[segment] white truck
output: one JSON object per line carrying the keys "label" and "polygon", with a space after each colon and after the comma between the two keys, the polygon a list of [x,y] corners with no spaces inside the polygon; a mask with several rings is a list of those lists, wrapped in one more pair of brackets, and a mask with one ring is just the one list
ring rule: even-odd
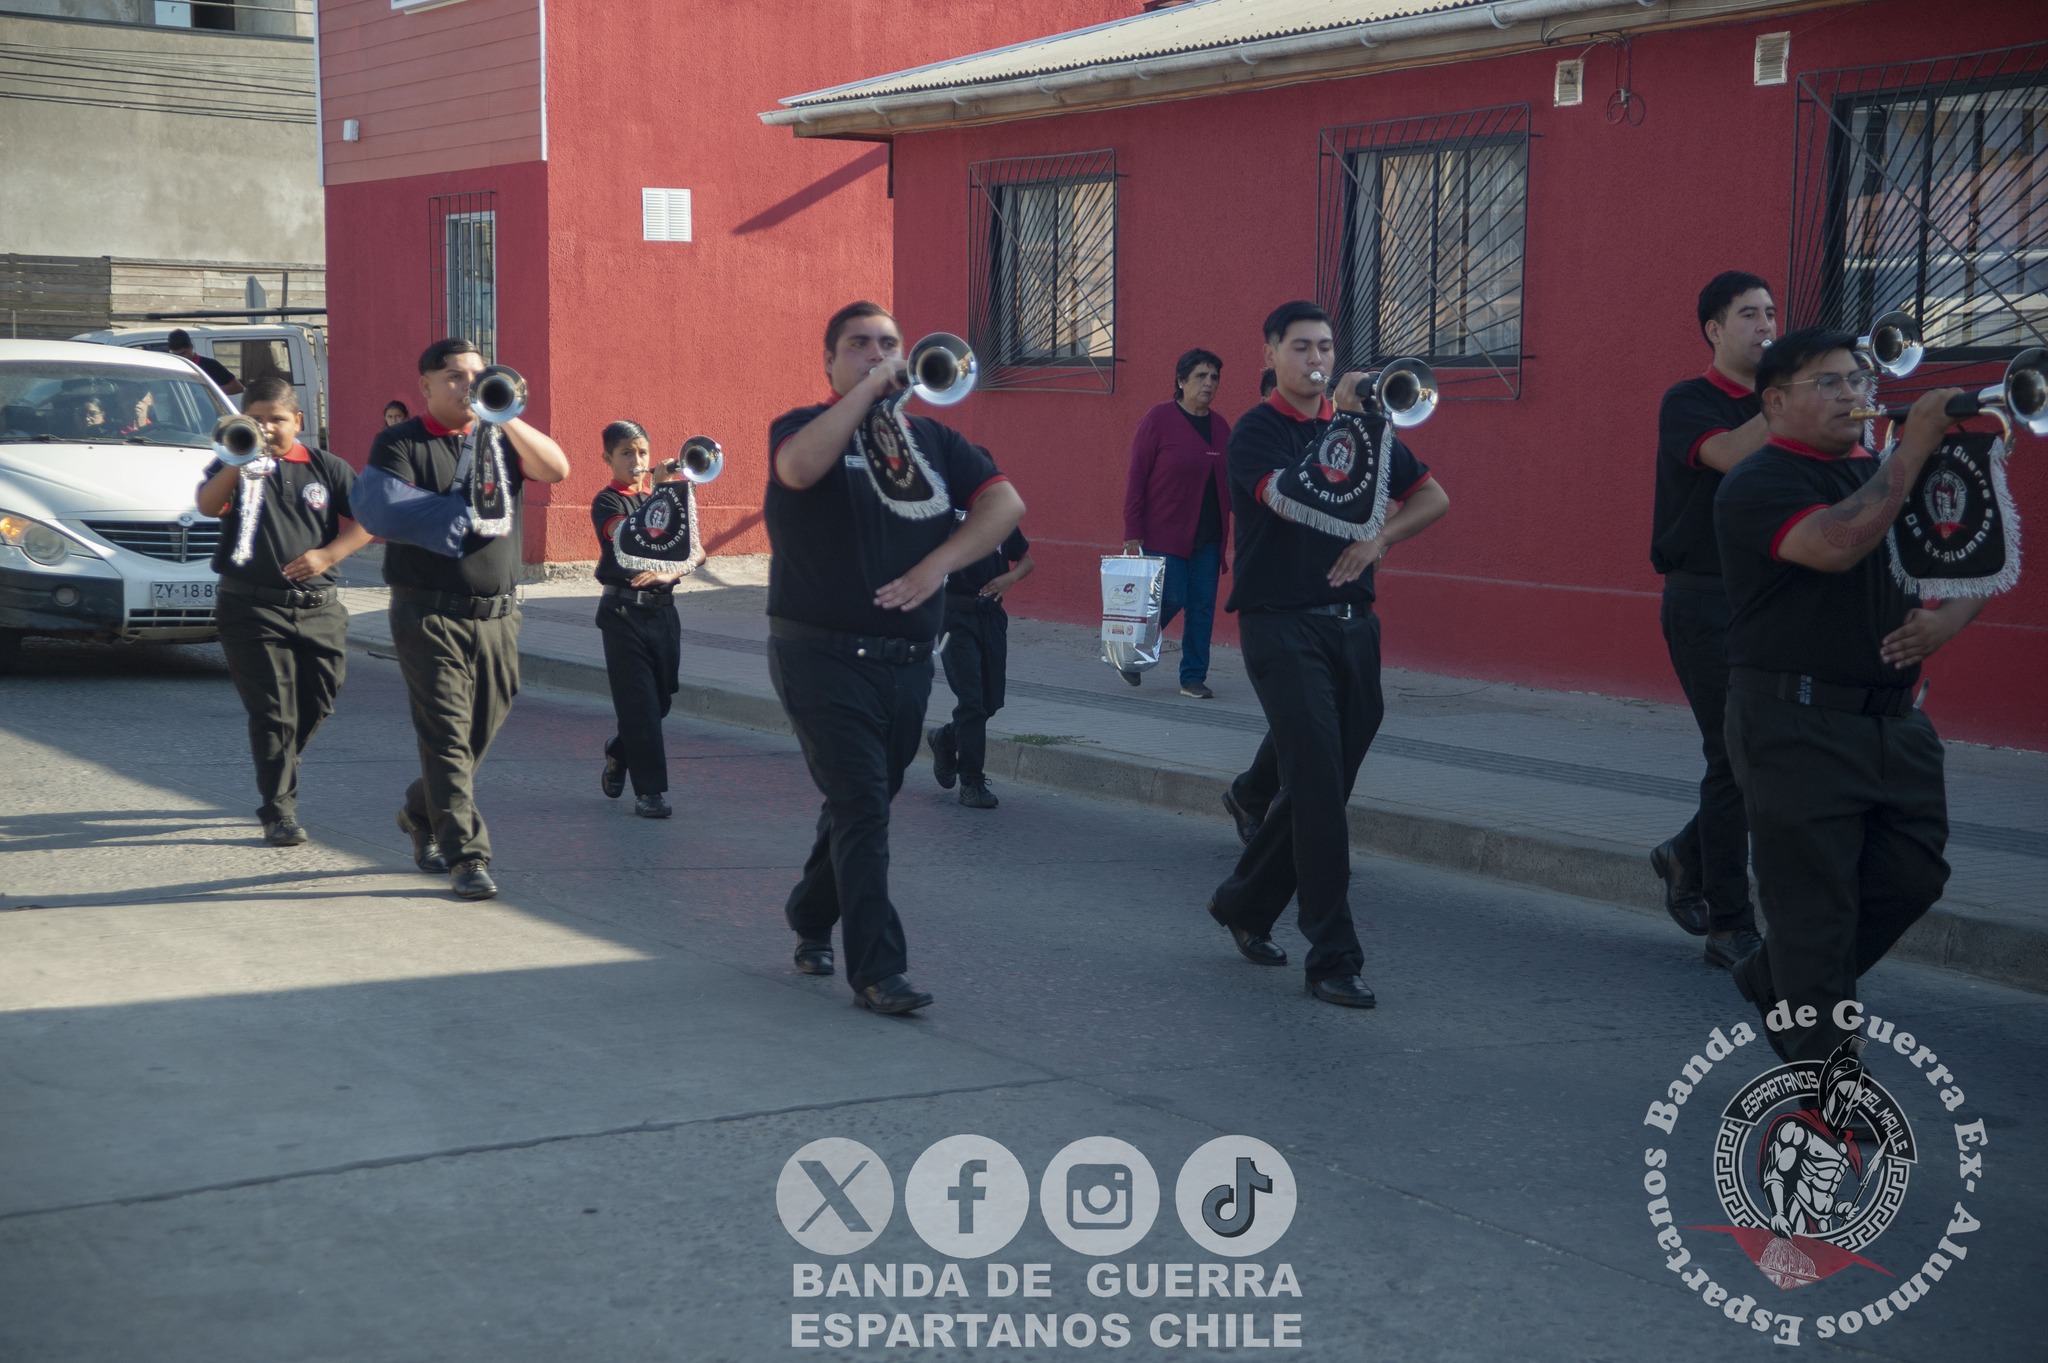
{"label": "white truck", "polygon": [[324,449],[328,424],[326,408],[327,364],[322,332],[288,323],[215,325],[188,325],[178,328],[169,325],[123,326],[77,335],[73,340],[162,352],[168,351],[168,339],[173,328],[187,331],[197,355],[210,357],[225,367],[244,387],[257,378],[276,373],[293,382],[313,440]]}

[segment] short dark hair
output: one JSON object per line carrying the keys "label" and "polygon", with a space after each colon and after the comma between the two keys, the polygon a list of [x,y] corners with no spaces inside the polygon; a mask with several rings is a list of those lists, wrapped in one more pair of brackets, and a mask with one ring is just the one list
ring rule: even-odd
{"label": "short dark hair", "polygon": [[620,445],[633,439],[647,439],[647,434],[643,426],[632,420],[620,419],[608,423],[603,429],[601,436],[602,447],[608,457]]}
{"label": "short dark hair", "polygon": [[1817,359],[1836,350],[1855,351],[1858,336],[1848,331],[1824,327],[1809,327],[1790,332],[1779,338],[1765,350],[1757,369],[1755,384],[1757,393],[1783,384]]}
{"label": "short dark hair", "polygon": [[251,380],[241,396],[243,408],[256,403],[272,403],[293,411],[301,410],[296,389],[291,382],[280,375],[270,374]]}
{"label": "short dark hair", "polygon": [[450,337],[435,342],[422,352],[419,361],[419,372],[424,375],[435,372],[445,367],[451,357],[466,354],[482,354],[480,348],[474,343],[464,338]]}
{"label": "short dark hair", "polygon": [[1265,320],[1263,334],[1268,344],[1276,344],[1283,340],[1291,326],[1305,321],[1329,324],[1330,320],[1328,313],[1317,304],[1306,300],[1295,300],[1283,304],[1271,312]]}
{"label": "short dark hair", "polygon": [[1269,396],[1277,386],[1277,376],[1275,370],[1271,368],[1263,369],[1260,377],[1259,390],[1261,398]]}
{"label": "short dark hair", "polygon": [[1193,348],[1181,355],[1175,365],[1175,391],[1177,396],[1193,370],[1204,364],[1212,365],[1220,376],[1223,367],[1222,360],[1214,353],[1202,348]]}
{"label": "short dark hair", "polygon": [[191,338],[188,331],[181,329],[172,329],[167,339],[167,346],[170,351],[177,351],[192,348]]}
{"label": "short dark hair", "polygon": [[385,404],[384,411],[387,413],[395,407],[402,417],[410,417],[409,407],[402,401],[398,399],[393,399]]}
{"label": "short dark hair", "polygon": [[846,326],[856,320],[869,317],[886,317],[893,321],[893,315],[880,305],[869,300],[859,300],[844,306],[832,315],[827,324],[824,335],[824,347],[827,355],[835,354],[837,342]]}
{"label": "short dark hair", "polygon": [[1736,298],[1752,290],[1761,289],[1769,295],[1772,291],[1767,281],[1753,273],[1732,270],[1720,273],[1707,283],[1698,296],[1697,313],[1702,337],[1708,322],[1723,322],[1730,307]]}

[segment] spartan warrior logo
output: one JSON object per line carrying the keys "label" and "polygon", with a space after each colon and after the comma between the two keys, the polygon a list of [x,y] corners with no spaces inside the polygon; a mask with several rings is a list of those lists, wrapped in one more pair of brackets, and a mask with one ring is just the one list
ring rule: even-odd
{"label": "spartan warrior logo", "polygon": [[1731,1225],[1698,1227],[1732,1235],[1765,1276],[1784,1291],[1806,1286],[1856,1264],[1890,1276],[1889,1271],[1859,1253],[1884,1233],[1900,1208],[1917,1154],[1912,1129],[1896,1100],[1864,1072],[1860,1057],[1863,1037],[1849,1037],[1824,1064],[1802,1062],[1771,1069],[1742,1088],[1724,1109],[1714,1148],[1713,1166],[1717,1195]]}
{"label": "spartan warrior logo", "polygon": [[310,482],[301,489],[301,497],[306,506],[317,512],[322,511],[328,506],[330,499],[329,489],[323,484],[318,482]]}
{"label": "spartan warrior logo", "polygon": [[641,529],[650,539],[659,540],[666,536],[672,524],[672,513],[670,504],[665,500],[649,504]]}
{"label": "spartan warrior logo", "polygon": [[1954,469],[1939,469],[1925,488],[1924,501],[1936,531],[1945,539],[1951,538],[1961,526],[1968,497],[1967,486],[1962,478]]}
{"label": "spartan warrior logo", "polygon": [[1334,424],[1317,451],[1317,461],[1324,477],[1333,483],[1341,484],[1349,481],[1357,460],[1357,444],[1350,429]]}

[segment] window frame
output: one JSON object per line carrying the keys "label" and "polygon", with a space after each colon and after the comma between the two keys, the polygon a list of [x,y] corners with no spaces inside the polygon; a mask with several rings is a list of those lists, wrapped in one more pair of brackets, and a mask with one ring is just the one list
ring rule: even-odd
{"label": "window frame", "polygon": [[[495,190],[432,196],[429,201],[430,237],[429,343],[451,336],[461,336],[476,344],[488,363],[496,363],[499,333],[499,312],[497,306],[497,247]],[[479,279],[464,260],[464,271],[458,271],[458,231],[470,238],[465,247],[474,251],[477,225],[487,226],[488,278]],[[459,295],[458,290],[476,289],[476,293]],[[470,328],[473,317],[484,324]]]}
{"label": "window frame", "polygon": [[[969,164],[970,226],[969,341],[979,360],[979,386],[990,390],[1019,389],[1113,393],[1117,363],[1119,178],[1113,149],[1094,152],[997,159]],[[1107,289],[1106,305],[1086,309],[1107,335],[1104,354],[1064,353],[1059,347],[1059,302],[1054,301],[1053,350],[1024,350],[1016,298],[1023,287],[1014,225],[1022,216],[1016,202],[1025,193],[1051,193],[1053,230],[1051,287],[1057,297],[1070,264],[1058,237],[1062,191],[1079,186],[1107,186],[1108,203],[1077,249],[1072,274],[1076,277],[1102,276],[1091,290]]]}

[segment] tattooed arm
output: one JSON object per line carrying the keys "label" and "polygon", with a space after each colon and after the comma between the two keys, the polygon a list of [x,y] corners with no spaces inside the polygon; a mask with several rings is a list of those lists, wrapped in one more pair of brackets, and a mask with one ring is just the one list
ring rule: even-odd
{"label": "tattooed arm", "polygon": [[1865,485],[1839,502],[1804,518],[1786,533],[1778,549],[1778,558],[1823,572],[1844,572],[1854,567],[1881,542],[1905,504],[1906,496],[1951,422],[1944,409],[1948,400],[1962,392],[1958,389],[1946,388],[1926,392],[1914,403],[1896,448]]}

